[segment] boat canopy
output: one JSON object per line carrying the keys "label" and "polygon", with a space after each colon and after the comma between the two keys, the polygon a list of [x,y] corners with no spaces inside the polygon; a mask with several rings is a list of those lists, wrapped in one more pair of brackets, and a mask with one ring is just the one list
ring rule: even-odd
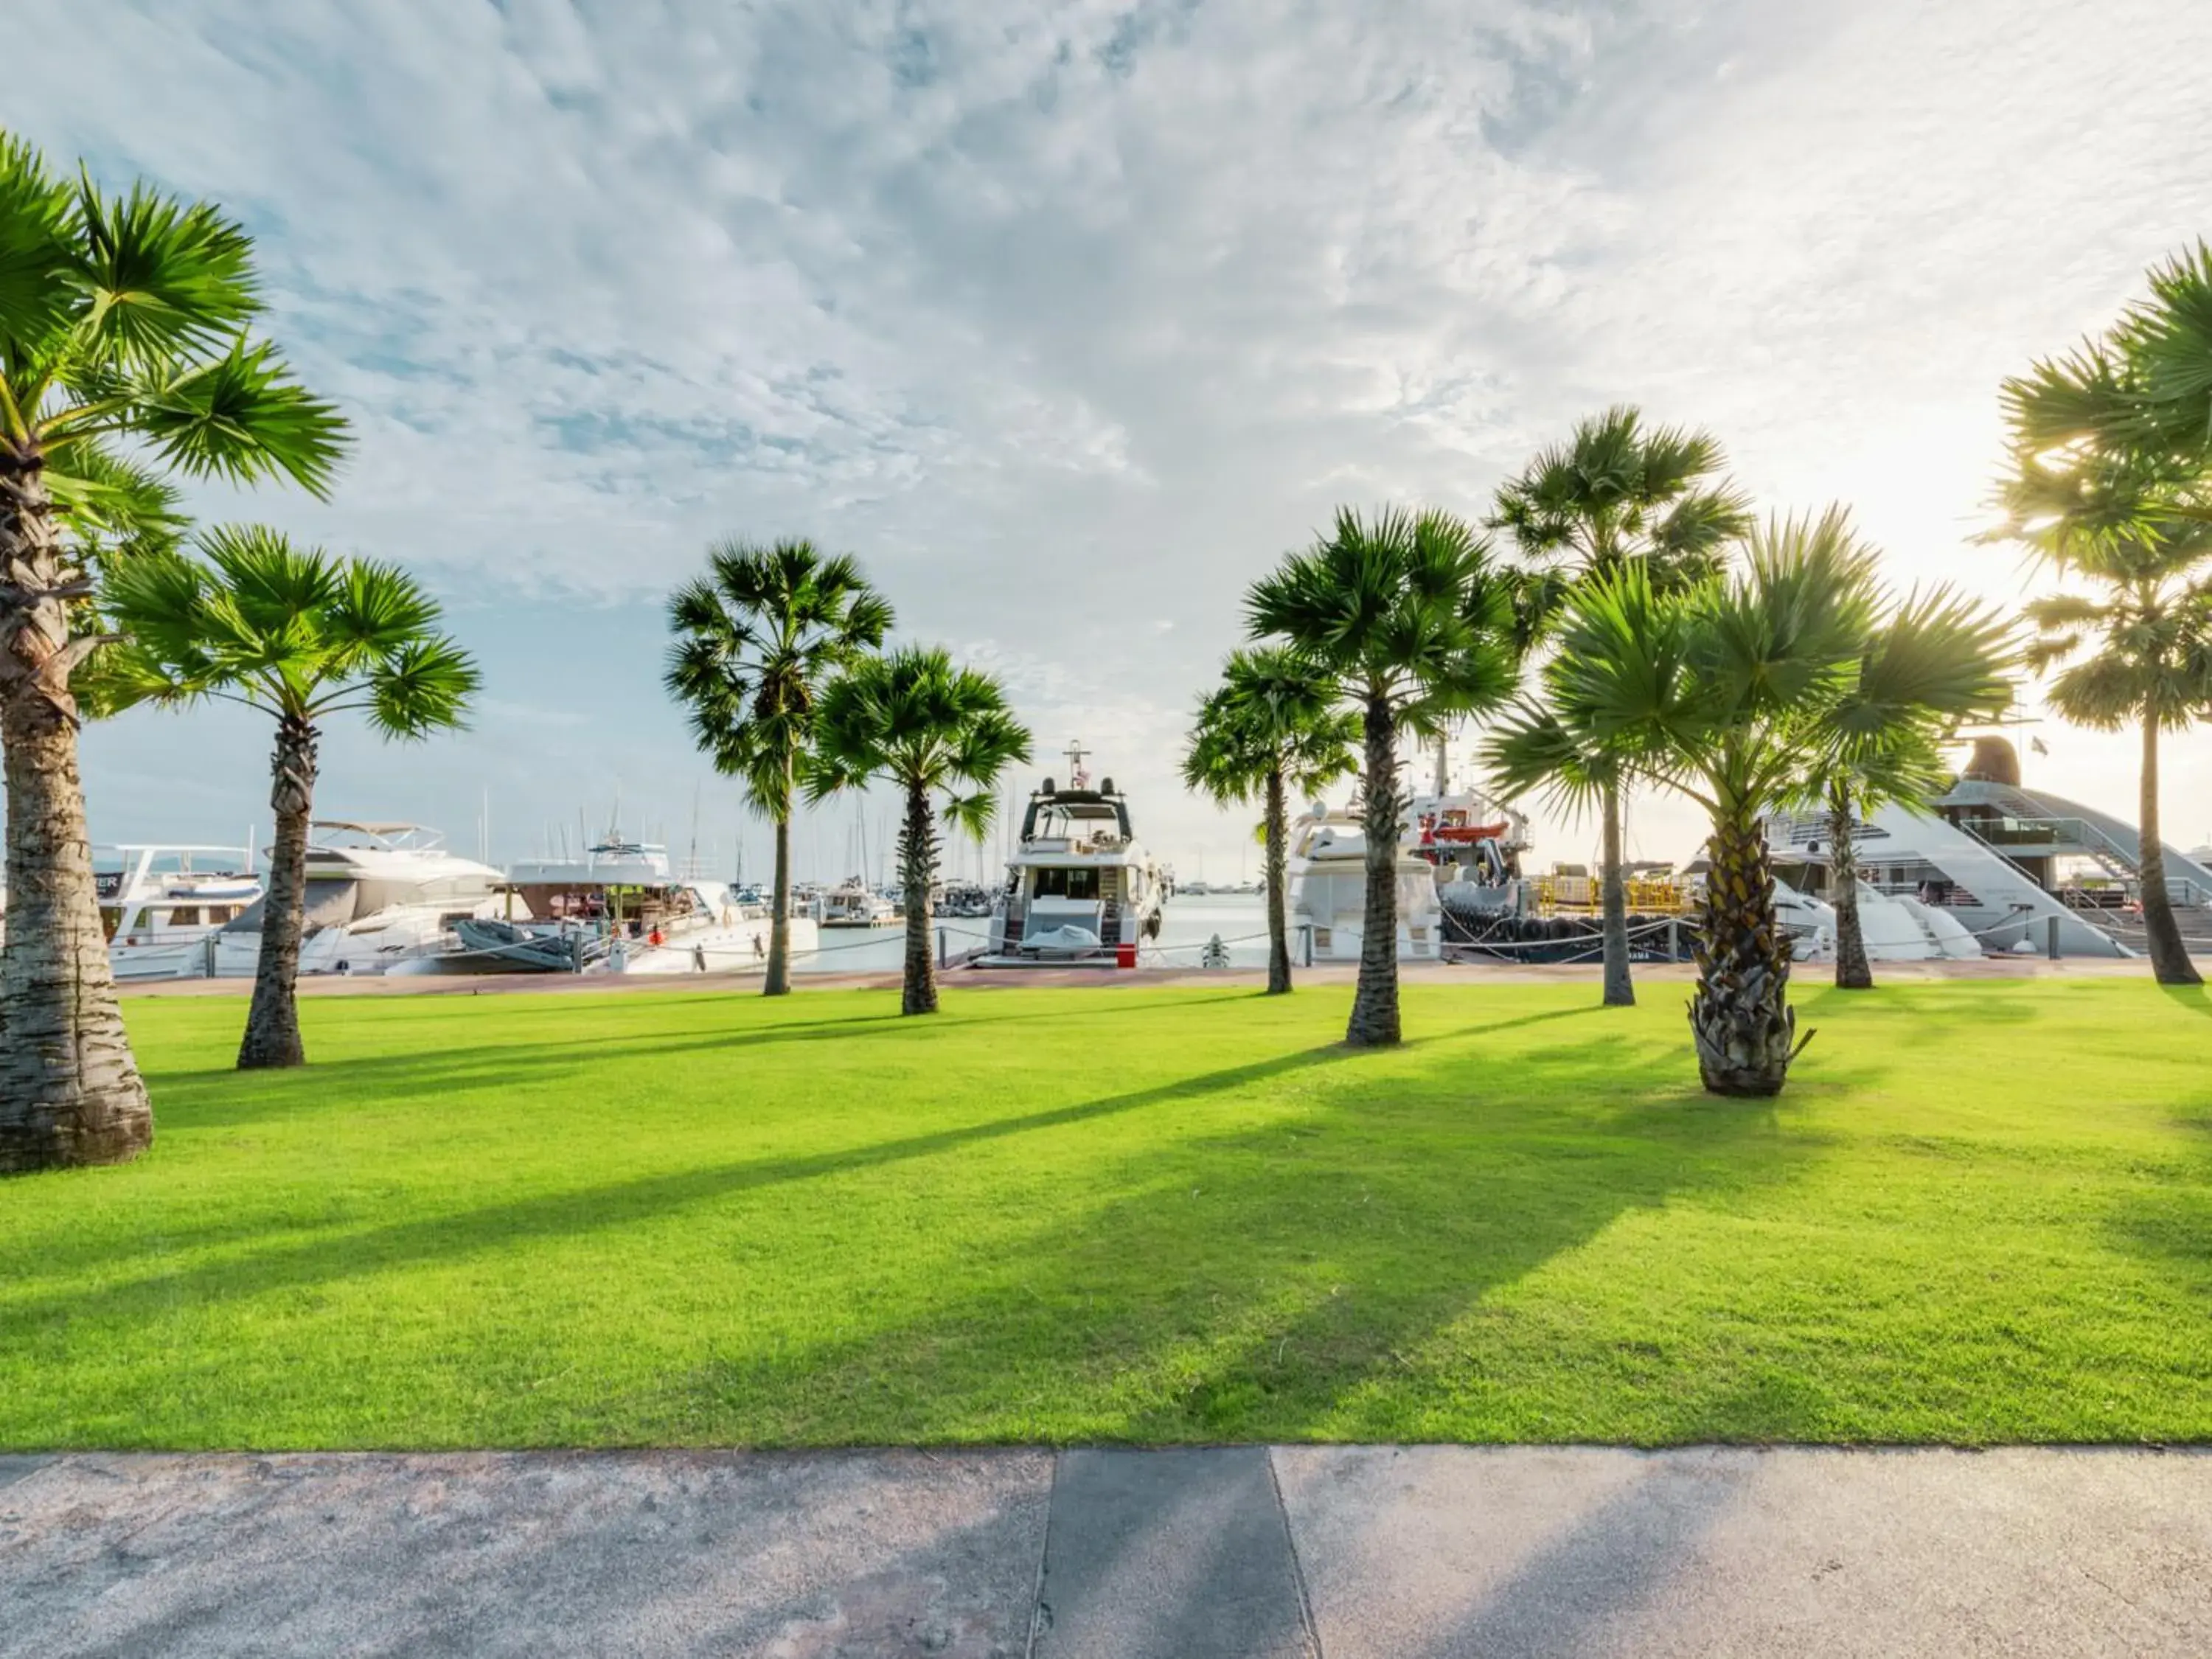
{"label": "boat canopy", "polygon": [[1117,826],[1120,840],[1129,841],[1133,836],[1125,798],[1108,787],[1104,789],[1054,789],[1048,780],[1045,787],[1033,793],[1026,807],[1020,836],[1024,842],[1038,838],[1040,821],[1057,817],[1069,823],[1113,821]]}

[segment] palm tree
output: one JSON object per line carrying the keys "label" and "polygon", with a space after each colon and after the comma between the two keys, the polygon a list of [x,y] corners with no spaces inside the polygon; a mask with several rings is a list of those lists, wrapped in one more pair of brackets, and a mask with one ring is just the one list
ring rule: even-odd
{"label": "palm tree", "polygon": [[71,553],[121,544],[168,515],[162,474],[252,482],[284,477],[322,495],[343,445],[343,424],[331,406],[302,392],[270,346],[246,334],[261,309],[247,235],[207,204],[187,204],[138,187],[121,199],[103,194],[87,177],[58,181],[28,145],[0,133],[0,749],[4,749],[8,826],[5,879],[13,910],[0,964],[0,1171],[131,1158],[151,1142],[152,1112],[124,1030],[99,916],[77,762],[77,711],[71,677],[105,641],[81,630],[94,580]]}
{"label": "palm tree", "polygon": [[1699,976],[1689,1012],[1705,1087],[1721,1095],[1770,1096],[1780,1091],[1796,1045],[1794,1013],[1786,1002],[1790,946],[1776,923],[1763,818],[1796,797],[1874,709],[1911,710],[1910,720],[1936,723],[1986,713],[2003,699],[2003,628],[1944,590],[1897,603],[1876,580],[1876,555],[1856,539],[1840,508],[1814,520],[1774,521],[1747,538],[1747,567],[1730,578],[1663,595],[1633,562],[1575,589],[1560,621],[1558,653],[1543,670],[1544,701],[1524,702],[1487,745],[1489,762],[1513,787],[1540,787],[1560,775],[1563,755],[1607,749],[1628,775],[1680,790],[1711,816],[1710,870],[1698,928]]}
{"label": "palm tree", "polygon": [[1836,988],[1850,991],[1874,988],[1858,908],[1855,834],[1863,817],[1885,805],[1919,803],[1942,789],[1948,775],[1942,747],[1968,715],[1993,714],[2011,702],[2008,671],[2014,656],[2010,630],[1982,609],[1947,592],[1915,593],[1896,606],[1866,641],[1853,687],[1826,715],[1825,738],[1802,785],[1800,799],[1827,818],[1831,898],[1837,921]]}
{"label": "palm tree", "polygon": [[664,681],[671,694],[687,705],[689,723],[699,747],[712,756],[717,770],[740,780],[750,805],[775,825],[771,939],[763,994],[783,995],[789,988],[790,825],[797,781],[813,741],[817,698],[829,676],[881,645],[894,614],[848,555],[826,558],[803,538],[763,547],[728,539],[709,550],[708,574],[678,588],[668,604],[672,642]]}
{"label": "palm tree", "polygon": [[1401,824],[1397,744],[1401,730],[1433,739],[1455,719],[1495,707],[1510,696],[1516,672],[1512,586],[1491,559],[1489,544],[1465,522],[1443,511],[1384,509],[1367,518],[1343,508],[1329,534],[1253,586],[1246,610],[1253,636],[1277,639],[1301,654],[1361,716],[1364,753],[1362,781],[1366,875],[1360,969],[1346,1041],[1355,1047],[1401,1042],[1397,969],[1395,879]]}
{"label": "palm tree", "polygon": [[2030,460],[2007,491],[2017,519],[2010,532],[2042,548],[2062,571],[2097,583],[2101,598],[2065,593],[2030,601],[2025,614],[2036,632],[2027,660],[2039,672],[2057,670],[2046,688],[2046,699],[2064,720],[2094,729],[2117,732],[2134,724],[2141,732],[2136,871],[2148,952],[2158,982],[2177,986],[2202,983],[2173,913],[2160,829],[2160,732],[2185,729],[2212,708],[2212,526],[2187,520],[2139,501],[2127,526],[2085,532],[2075,513],[2037,513],[2062,489],[2078,501],[2097,490],[2081,486],[2080,462],[2059,464],[2072,477]]}
{"label": "palm tree", "polygon": [[888,654],[861,656],[830,684],[820,698],[815,746],[805,772],[810,800],[881,780],[900,789],[905,799],[898,847],[906,931],[902,1013],[936,1012],[938,999],[931,936],[939,842],[931,793],[943,794],[945,818],[980,840],[995,811],[997,781],[1008,765],[1030,757],[1030,732],[1012,716],[1000,683],[988,674],[956,666],[942,647],[906,647]]}
{"label": "palm tree", "polygon": [[305,911],[306,860],[322,722],[335,715],[358,712],[385,738],[414,739],[459,726],[481,678],[471,658],[438,629],[440,607],[410,576],[392,565],[334,557],[318,549],[296,550],[282,533],[258,526],[218,528],[200,538],[201,560],[167,552],[121,562],[109,573],[100,594],[105,611],[129,638],[98,659],[86,684],[87,702],[107,714],[144,702],[175,708],[211,699],[259,709],[276,721],[270,801],[276,819],[254,988],[237,1062],[241,1070],[304,1064],[295,993]]}
{"label": "palm tree", "polygon": [[2212,242],[2199,242],[2148,271],[2149,297],[2131,303],[2115,328],[2069,353],[2036,362],[2025,375],[2006,381],[2002,395],[2015,446],[2031,456],[2080,446],[2109,455],[2166,459],[2202,483],[2212,474]]}
{"label": "palm tree", "polygon": [[[1633,560],[1661,593],[1684,589],[1718,573],[1724,548],[1750,528],[1748,499],[1729,484],[1713,482],[1726,463],[1719,442],[1708,434],[1676,428],[1647,428],[1638,409],[1618,404],[1577,424],[1568,443],[1541,449],[1521,474],[1499,488],[1489,526],[1509,532],[1528,568],[1522,606],[1523,645],[1540,645],[1575,583],[1600,579]],[[1577,811],[1595,803],[1601,817],[1603,1000],[1608,1006],[1633,1005],[1624,872],[1623,780],[1600,750],[1573,769],[1588,786],[1568,792]]]}
{"label": "palm tree", "polygon": [[2212,708],[2212,417],[2206,415],[2212,352],[2212,251],[2201,243],[2195,252],[2152,273],[2153,301],[2136,306],[2112,331],[2006,382],[2002,395],[2014,453],[2000,490],[2004,520],[1988,538],[2021,542],[2063,575],[2084,579],[2102,591],[2097,599],[2075,593],[2037,600],[2026,611],[2039,636],[2027,654],[2038,672],[2059,668],[2047,695],[2062,718],[2100,730],[2140,727],[2138,884],[2153,971],[2162,984],[2201,983],[2173,915],[2160,826],[2160,732],[2184,729]]}
{"label": "palm tree", "polygon": [[1183,766],[1185,784],[1224,805],[1260,796],[1265,803],[1265,859],[1270,945],[1267,993],[1279,995],[1292,989],[1286,919],[1285,863],[1288,789],[1312,793],[1358,769],[1354,754],[1362,735],[1359,716],[1341,706],[1332,682],[1293,651],[1276,647],[1234,651],[1224,666],[1221,684],[1200,702]]}

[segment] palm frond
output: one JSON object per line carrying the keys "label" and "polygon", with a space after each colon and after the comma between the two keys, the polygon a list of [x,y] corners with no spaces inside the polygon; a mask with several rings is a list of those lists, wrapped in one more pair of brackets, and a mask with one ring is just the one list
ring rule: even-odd
{"label": "palm frond", "polygon": [[[15,383],[37,360],[50,352],[52,338],[64,329],[79,297],[70,281],[73,246],[81,240],[74,194],[47,171],[38,151],[22,139],[0,131],[0,382],[12,393],[21,389]],[[14,436],[36,412],[21,408]]]}
{"label": "palm frond", "polygon": [[252,241],[240,228],[207,203],[186,204],[138,185],[120,199],[108,199],[82,174],[76,197],[82,232],[71,276],[89,301],[85,331],[99,354],[153,367],[205,353],[235,337],[261,307],[252,267]]}
{"label": "palm frond", "polygon": [[962,798],[990,789],[1008,765],[1030,757],[1031,736],[1012,714],[999,682],[988,674],[956,665],[945,648],[915,647],[856,658],[823,690],[816,710],[815,741],[807,774],[807,793],[814,799],[875,780]]}
{"label": "palm frond", "polygon": [[386,738],[420,739],[439,730],[465,728],[469,703],[482,686],[482,675],[472,657],[448,636],[426,634],[418,629],[392,642],[388,635],[368,677],[372,725]]}
{"label": "palm frond", "polygon": [[[346,443],[346,424],[333,405],[305,392],[268,343],[251,344],[241,337],[222,356],[143,382],[119,421],[124,428],[141,437],[163,462],[191,477],[217,477],[240,483],[286,476],[319,498],[325,496]],[[77,430],[65,427],[57,445]]]}
{"label": "palm frond", "polygon": [[436,629],[440,610],[410,575],[390,566],[342,560],[317,549],[296,547],[280,532],[258,526],[221,526],[200,537],[197,557],[165,550],[115,562],[104,574],[100,609],[128,641],[95,669],[103,708],[225,695],[283,715],[309,720],[337,710],[362,709],[386,736],[415,738],[460,724],[482,678],[471,657]]}
{"label": "palm frond", "polygon": [[173,546],[189,524],[174,487],[158,473],[103,445],[88,442],[73,447],[64,465],[49,466],[45,477],[58,514],[80,544],[101,556]]}

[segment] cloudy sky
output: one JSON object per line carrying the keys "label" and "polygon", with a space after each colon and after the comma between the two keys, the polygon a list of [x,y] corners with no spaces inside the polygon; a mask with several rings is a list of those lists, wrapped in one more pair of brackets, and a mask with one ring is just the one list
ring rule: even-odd
{"label": "cloudy sky", "polygon": [[[1772,508],[1849,501],[1903,580],[1954,580],[2011,603],[2026,580],[2011,554],[1972,545],[1997,459],[1997,380],[2112,317],[2151,262],[2212,227],[2212,103],[2176,64],[2212,62],[2212,8],[2174,0],[1397,0],[1385,7],[1273,0],[757,0],[757,3],[15,0],[7,123],[112,183],[139,176],[223,203],[258,234],[278,335],[310,383],[344,404],[359,442],[334,498],[203,496],[209,516],[257,516],[331,546],[405,561],[436,586],[490,680],[471,732],[411,749],[331,733],[320,805],[438,823],[472,850],[488,794],[493,853],[519,857],[556,824],[625,821],[728,853],[743,820],[733,790],[697,761],[658,687],[664,595],[718,536],[802,535],[858,555],[896,605],[901,629],[1002,672],[1048,751],[1078,736],[1135,796],[1140,829],[1188,874],[1239,862],[1245,824],[1184,798],[1171,779],[1190,705],[1237,636],[1241,591],[1340,503],[1431,502],[1480,515],[1497,482],[1582,414],[1618,399],[1717,433],[1741,482]],[[87,737],[95,838],[238,839],[264,812],[266,733],[243,717],[138,714]],[[2130,800],[2132,744],[2047,724],[2034,775],[2078,797]],[[2212,839],[2212,738],[2196,738],[2168,768],[2169,836]],[[1656,799],[1638,804],[1632,834],[1644,856],[1686,856],[1695,818]],[[799,836],[812,874],[850,868],[856,811],[839,806]],[[1588,857],[1589,827],[1545,824],[1539,859]]]}

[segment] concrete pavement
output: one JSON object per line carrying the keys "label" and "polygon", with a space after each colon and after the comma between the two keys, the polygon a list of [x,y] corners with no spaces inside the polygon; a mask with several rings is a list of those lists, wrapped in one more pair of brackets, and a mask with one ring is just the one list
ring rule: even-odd
{"label": "concrete pavement", "polygon": [[915,1655],[1032,1659],[1326,1656],[1326,1659],[1519,1659],[1524,1656],[2200,1656],[2212,1652],[2212,1455],[2201,1451],[1494,1449],[1316,1447],[1139,1450],[64,1456],[0,1459],[0,1655],[759,1655],[769,1659]]}

